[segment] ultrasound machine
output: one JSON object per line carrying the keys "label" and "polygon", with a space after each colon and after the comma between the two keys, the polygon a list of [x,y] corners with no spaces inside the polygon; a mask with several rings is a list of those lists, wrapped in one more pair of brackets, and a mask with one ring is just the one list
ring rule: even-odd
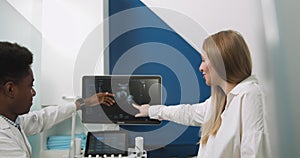
{"label": "ultrasound machine", "polygon": [[[105,105],[90,107],[82,107],[82,124],[109,124],[137,126],[159,125],[161,122],[158,120],[154,120],[147,117],[142,117],[136,118],[134,115],[139,111],[132,106],[133,103],[140,105],[145,104],[155,105],[162,104],[162,89],[161,84],[162,81],[160,76],[153,76],[113,75],[108,75],[104,76],[84,76],[82,80],[82,97],[85,98],[100,92],[106,92],[113,93],[114,95],[115,104],[111,106],[105,106]],[[134,137],[134,146],[129,146],[128,139],[128,132],[119,130],[104,130],[102,131],[89,131],[87,135],[86,146],[84,154],[75,156],[75,157],[102,158],[147,158],[147,152],[144,148],[144,141],[143,137]]]}

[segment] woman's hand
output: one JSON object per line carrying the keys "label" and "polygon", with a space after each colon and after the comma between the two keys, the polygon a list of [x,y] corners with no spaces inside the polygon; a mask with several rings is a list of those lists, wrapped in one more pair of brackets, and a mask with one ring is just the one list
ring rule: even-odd
{"label": "woman's hand", "polygon": [[150,105],[148,104],[140,105],[142,106],[133,103],[132,106],[138,110],[139,110],[139,113],[134,116],[137,117],[147,117],[148,116],[148,112]]}
{"label": "woman's hand", "polygon": [[84,99],[85,104],[88,106],[94,106],[99,104],[103,104],[107,106],[110,106],[114,104],[115,102],[115,100],[113,98],[114,94],[106,92],[107,93],[99,93],[95,94],[92,96],[88,98]]}

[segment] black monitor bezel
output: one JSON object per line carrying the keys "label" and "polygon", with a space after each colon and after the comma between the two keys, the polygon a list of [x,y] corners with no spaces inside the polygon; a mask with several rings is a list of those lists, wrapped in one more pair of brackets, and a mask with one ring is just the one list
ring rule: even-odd
{"label": "black monitor bezel", "polygon": [[[116,79],[124,78],[125,79],[129,78],[136,79],[153,79],[158,80],[158,82],[161,86],[162,84],[162,77],[159,75],[99,75],[95,76],[83,76],[82,79],[82,97],[88,97],[84,95],[87,93],[86,90],[85,85],[84,85],[87,80],[99,80],[103,79],[107,80],[108,79],[110,80],[115,78]],[[161,120],[151,119],[148,117],[144,117],[145,120],[141,120],[141,118],[137,118],[133,120],[127,121],[110,120],[96,121],[86,121],[83,114],[85,109],[83,107],[82,112],[82,123],[95,124],[110,124],[129,125],[157,125],[161,124]],[[162,87],[160,90],[160,104],[162,104]]]}

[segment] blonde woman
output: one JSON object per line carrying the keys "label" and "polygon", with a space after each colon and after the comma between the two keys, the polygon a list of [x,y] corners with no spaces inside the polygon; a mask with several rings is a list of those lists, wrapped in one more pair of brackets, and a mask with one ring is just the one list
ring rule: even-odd
{"label": "blonde woman", "polygon": [[186,125],[195,126],[201,126],[202,130],[198,158],[244,158],[248,157],[263,158],[269,157],[269,146],[267,138],[264,107],[265,105],[264,100],[265,96],[256,78],[252,73],[252,63],[250,53],[247,45],[242,36],[236,31],[229,30],[222,31],[208,37],[203,43],[202,58],[202,62],[199,69],[202,73],[207,85],[211,86],[212,96],[203,103],[188,105],[166,106],[163,105],[151,106],[146,104],[141,106],[132,105],[140,111],[135,117],[148,116],[155,119],[167,120]]}

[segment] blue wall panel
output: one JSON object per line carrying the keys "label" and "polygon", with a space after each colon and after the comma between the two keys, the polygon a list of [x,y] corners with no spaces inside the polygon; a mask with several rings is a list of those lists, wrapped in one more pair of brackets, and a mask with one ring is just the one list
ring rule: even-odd
{"label": "blue wall panel", "polygon": [[[194,103],[203,101],[210,96],[210,89],[206,85],[201,73],[199,72],[199,68],[201,61],[201,55],[179,35],[174,31],[162,20],[139,0],[110,0],[109,3],[109,48],[109,73],[114,75],[118,74],[151,75],[161,75],[164,88],[163,95],[164,104],[169,105],[184,103]],[[186,155],[192,155],[197,153],[198,146],[196,144],[199,140],[199,127],[185,127],[186,129],[180,136],[170,143],[172,145],[191,145],[190,150],[181,151],[175,150],[173,155],[177,153],[186,153]],[[165,121],[159,126],[121,126],[121,128],[131,131],[149,131],[161,128],[170,123]],[[145,144],[156,145],[157,141],[146,140]],[[136,135],[132,134],[128,143],[134,143],[133,139]],[[178,127],[182,128],[182,125],[174,124],[174,131]],[[160,141],[164,141],[164,135],[162,135]],[[170,130],[165,133],[175,132]],[[195,81],[190,83],[189,79]],[[149,153],[151,155],[155,155],[155,153]]]}

